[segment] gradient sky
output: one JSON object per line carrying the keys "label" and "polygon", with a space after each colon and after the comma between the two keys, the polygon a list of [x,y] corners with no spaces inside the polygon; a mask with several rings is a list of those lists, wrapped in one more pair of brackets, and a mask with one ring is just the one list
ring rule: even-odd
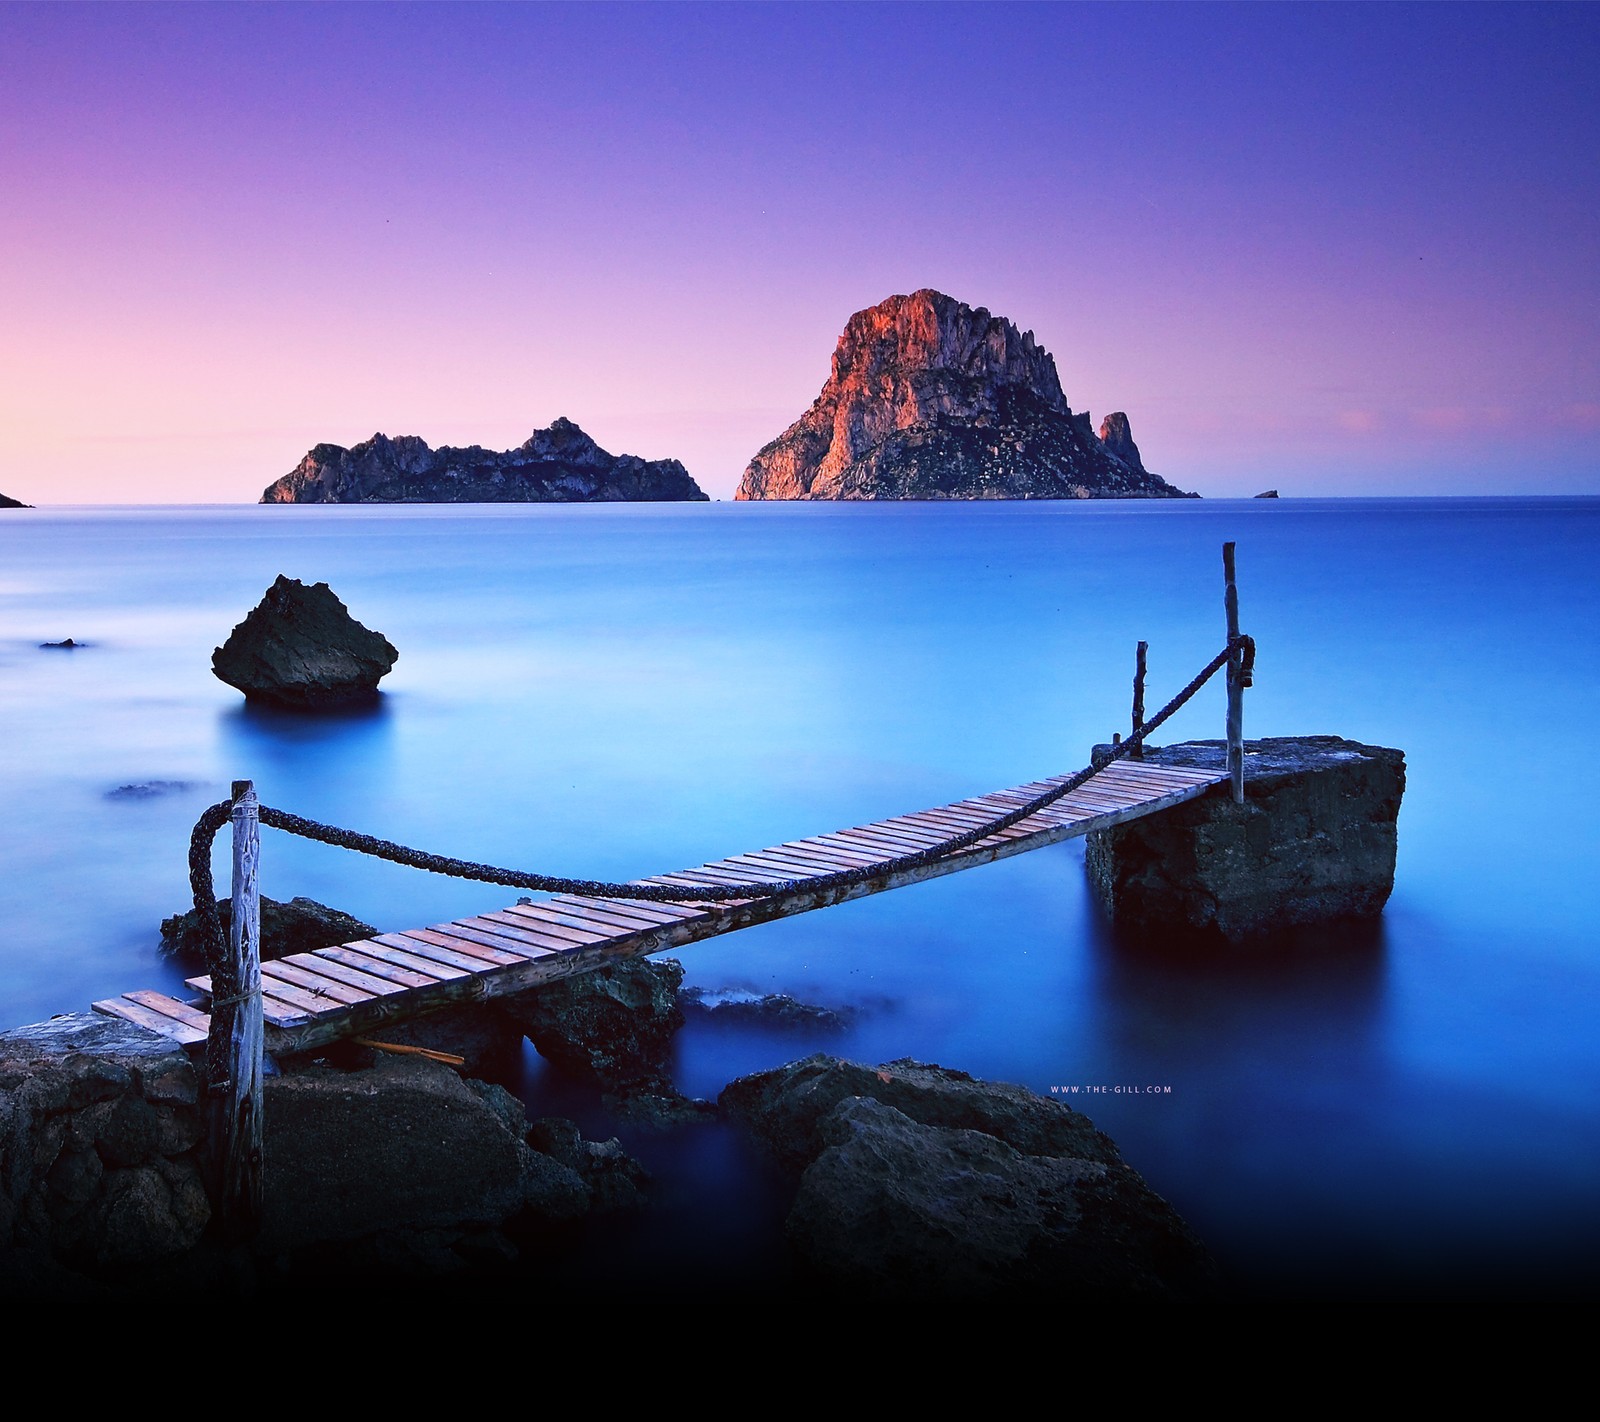
{"label": "gradient sky", "polygon": [[565,414],[614,451],[681,458],[712,496],[730,496],[745,462],[814,399],[847,316],[892,294],[931,285],[1031,328],[1054,355],[1074,409],[1126,410],[1150,468],[1206,495],[1600,491],[1600,8],[1588,5],[188,5],[0,4],[0,491],[34,503],[250,501],[321,439],[351,445],[376,431],[505,448]]}

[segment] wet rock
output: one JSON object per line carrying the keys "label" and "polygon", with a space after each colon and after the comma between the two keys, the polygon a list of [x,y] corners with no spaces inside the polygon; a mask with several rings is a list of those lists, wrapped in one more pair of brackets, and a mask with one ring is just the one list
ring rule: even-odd
{"label": "wet rock", "polygon": [[791,1169],[801,1169],[820,1152],[819,1122],[843,1100],[866,1095],[895,1108],[914,1121],[933,1126],[980,1129],[1026,1154],[1072,1157],[1112,1164],[1122,1161],[1115,1144],[1080,1113],[1017,1085],[983,1081],[953,1069],[903,1059],[872,1067],[819,1053],[771,1070],[746,1076],[729,1084],[718,1097],[721,1108],[751,1131],[774,1157]]}
{"label": "wet rock", "polygon": [[685,971],[676,960],[637,958],[498,1000],[497,1005],[525,1034],[543,1056],[564,1072],[616,1093],[662,1089],[672,1094],[668,1077],[673,1037],[685,1020],[677,1000]]}
{"label": "wet rock", "polygon": [[1064,1300],[1205,1299],[1216,1292],[1215,1266],[1178,1216],[1130,1168],[1076,1158],[1027,1155],[981,1130],[927,1126],[869,1097],[841,1101],[819,1124],[820,1153],[803,1174],[785,1230],[803,1269],[841,1291],[910,1299],[1026,1293]]}
{"label": "wet rock", "polygon": [[[264,961],[372,937],[378,929],[347,914],[305,897],[297,897],[285,903],[265,897],[261,898],[261,955]],[[207,949],[196,912],[192,909],[163,920],[160,927],[162,952],[201,967],[207,964]],[[217,908],[225,934],[231,925],[231,899],[218,899]]]}
{"label": "wet rock", "polygon": [[[1290,930],[1377,917],[1392,891],[1397,851],[1397,820],[1405,784],[1404,752],[1328,736],[1265,739],[1245,742],[1245,804],[1235,805],[1226,784],[1159,814],[1087,836],[1085,863],[1095,895],[1121,933],[1140,941],[1178,945],[1262,944]],[[1226,769],[1226,747],[1223,741],[1202,741],[1146,750],[1146,763]]]}
{"label": "wet rock", "polygon": [[398,1229],[410,1231],[496,1225],[518,1215],[533,1197],[562,1211],[587,1200],[580,1186],[563,1194],[552,1172],[542,1170],[507,1117],[505,1103],[475,1089],[448,1067],[413,1057],[383,1057],[368,1071],[344,1072],[325,1069],[267,1078],[264,1098],[265,1142],[263,1246],[289,1250],[329,1240],[352,1240]]}
{"label": "wet rock", "polygon": [[1173,1210],[1122,1160],[1113,1143],[1076,1111],[1011,1084],[983,1082],[957,1071],[902,1059],[874,1068],[818,1056],[730,1083],[720,1103],[800,1179],[785,1230],[801,1269],[824,1287],[846,1294],[904,1298],[1030,1294],[1066,1299],[1204,1298],[1217,1290],[1215,1269],[1203,1247]]}
{"label": "wet rock", "polygon": [[603,1142],[585,1141],[574,1122],[560,1118],[542,1118],[529,1128],[526,1139],[531,1148],[577,1174],[587,1187],[591,1207],[600,1210],[635,1208],[643,1204],[650,1176],[643,1166],[629,1156],[616,1138]]}
{"label": "wet rock", "polygon": [[390,671],[399,655],[393,645],[381,634],[356,621],[326,583],[305,584],[280,574],[263,598],[213,654],[213,672],[220,679],[244,692],[248,699],[294,709],[315,710],[370,701],[376,696],[379,680]]}
{"label": "wet rock", "polygon": [[721,990],[690,987],[680,991],[679,1004],[684,1012],[719,1024],[736,1024],[760,1027],[772,1030],[835,1034],[847,1031],[852,1024],[854,1013],[848,1009],[838,1010],[801,1002],[786,993],[762,994],[734,989]]}
{"label": "wet rock", "polygon": [[715,1103],[688,1096],[667,1081],[619,1092],[609,1092],[602,1095],[602,1104],[613,1119],[631,1126],[660,1131],[668,1131],[684,1125],[702,1124],[717,1118],[718,1109]]}

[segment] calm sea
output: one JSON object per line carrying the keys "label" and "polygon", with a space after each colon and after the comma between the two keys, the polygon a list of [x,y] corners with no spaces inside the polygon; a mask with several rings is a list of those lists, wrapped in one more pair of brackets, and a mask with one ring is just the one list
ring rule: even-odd
{"label": "calm sea", "polygon": [[[1081,845],[1071,844],[684,950],[690,981],[862,1009],[849,1037],[824,1041],[693,1024],[682,1036],[677,1079],[688,1092],[713,1096],[730,1077],[823,1048],[873,1062],[908,1055],[1046,1091],[1065,1087],[1248,1288],[1315,1293],[1586,1286],[1600,1276],[1600,960],[1594,927],[1600,774],[1588,745],[1600,694],[1600,499],[916,505],[75,509],[0,514],[0,1027],[33,1021],[133,987],[182,985],[157,954],[159,920],[185,906],[185,840],[196,812],[248,776],[269,804],[463,857],[587,876],[629,878],[1073,769],[1126,718],[1135,641],[1150,642],[1151,704],[1158,705],[1222,644],[1220,543],[1237,540],[1244,625],[1261,647],[1247,734],[1338,733],[1408,753],[1397,887],[1380,928],[1263,962],[1172,962],[1115,950],[1085,889]],[[401,650],[377,710],[311,719],[255,711],[209,673],[209,655],[278,574],[323,581]],[[767,1239],[776,1199],[739,1142],[715,1126],[690,1140],[628,1140],[661,1177],[662,1213],[591,1239],[571,1266],[637,1280],[683,1267],[745,1281],[783,1268]],[[432,878],[267,833],[264,885],[274,898],[308,894],[392,930],[504,905],[511,892]],[[559,1108],[602,1130],[595,1105],[530,1060],[520,1087],[536,1113]],[[1222,691],[1216,682],[1175,723],[1171,740],[1222,734]]]}

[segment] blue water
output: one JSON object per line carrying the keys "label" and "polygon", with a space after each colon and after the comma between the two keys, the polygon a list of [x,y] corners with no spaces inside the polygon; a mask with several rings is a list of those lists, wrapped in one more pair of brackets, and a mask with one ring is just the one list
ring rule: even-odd
{"label": "blue water", "polygon": [[[1600,699],[1600,499],[1045,504],[388,508],[162,508],[17,511],[0,516],[0,1027],[36,1020],[136,986],[181,986],[157,953],[159,919],[185,906],[185,837],[197,811],[249,776],[267,803],[464,857],[606,878],[654,872],[1073,769],[1126,718],[1134,642],[1148,639],[1156,705],[1221,645],[1220,543],[1237,539],[1244,624],[1261,646],[1248,734],[1332,733],[1403,748],[1409,756],[1397,885],[1381,927],[1247,963],[1174,961],[1113,946],[1086,891],[1078,843],[685,949],[690,982],[783,991],[864,1011],[842,1042],[691,1025],[682,1035],[677,1078],[686,1091],[712,1096],[730,1077],[823,1047],[869,1061],[909,1055],[1034,1087],[1171,1087],[1071,1097],[1184,1214],[1243,1288],[1309,1294],[1508,1289],[1538,1294],[1600,1278],[1600,973],[1593,926],[1599,780],[1588,741]],[[253,711],[209,673],[209,654],[278,573],[331,583],[359,619],[385,632],[402,652],[377,710],[314,720]],[[393,930],[503,905],[508,891],[441,880],[268,834],[264,886],[276,898],[306,893]],[[702,1250],[759,1251],[746,1155],[715,1129],[698,1142],[641,1143],[671,1200],[701,1200]],[[1173,724],[1171,739],[1220,735],[1223,693],[1215,683]],[[533,1061],[521,1085],[532,1108],[594,1111]],[[141,799],[108,792],[157,780],[188,786]],[[73,652],[38,648],[66,636],[92,645]]]}

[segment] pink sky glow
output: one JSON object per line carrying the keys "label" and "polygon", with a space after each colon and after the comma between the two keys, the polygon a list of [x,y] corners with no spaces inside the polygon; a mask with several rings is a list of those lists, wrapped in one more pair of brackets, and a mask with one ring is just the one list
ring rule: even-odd
{"label": "pink sky glow", "polygon": [[318,440],[351,445],[377,431],[504,449],[565,414],[613,451],[681,458],[712,497],[729,497],[748,458],[814,399],[847,316],[892,294],[931,285],[1030,328],[1054,355],[1074,409],[1126,410],[1150,468],[1202,494],[1600,493],[1600,108],[1594,84],[1600,17],[1590,6],[487,6],[75,6],[0,4],[0,491],[32,503],[252,501]]}

